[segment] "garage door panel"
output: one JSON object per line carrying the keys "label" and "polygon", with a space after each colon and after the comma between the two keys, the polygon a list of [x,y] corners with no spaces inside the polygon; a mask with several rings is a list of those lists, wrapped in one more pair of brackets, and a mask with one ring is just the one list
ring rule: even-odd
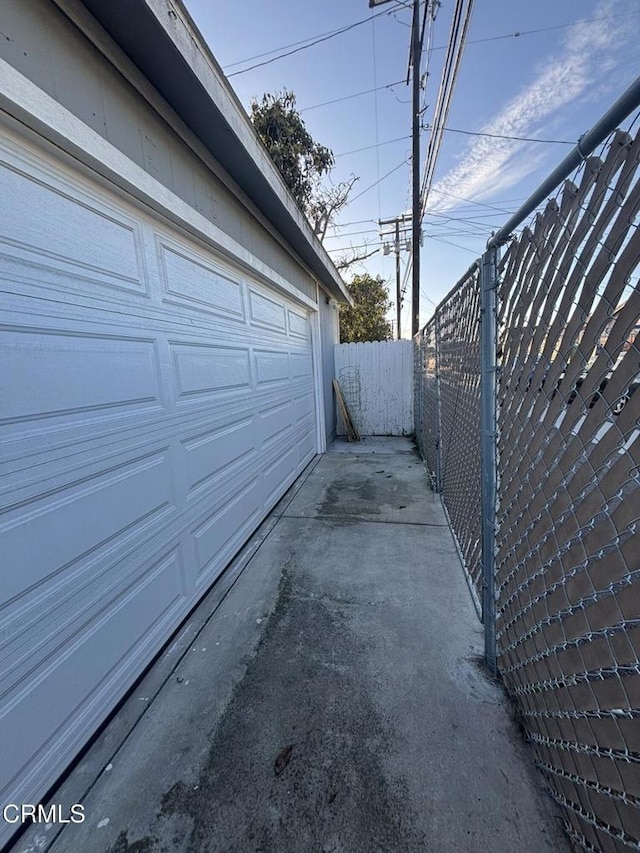
{"label": "garage door panel", "polygon": [[[191,393],[179,398],[176,411],[164,409],[158,401],[117,404],[100,409],[95,405],[83,411],[71,411],[25,418],[18,424],[14,418],[0,426],[0,441],[4,463],[2,467],[4,489],[11,492],[21,489],[23,476],[27,484],[33,480],[40,482],[56,476],[59,465],[69,466],[65,470],[73,470],[106,453],[113,453],[117,448],[134,450],[137,444],[159,437],[177,437],[182,441],[197,431],[221,429],[257,414],[277,409],[295,397],[307,400],[305,404],[314,409],[314,397],[304,376],[288,383],[283,377],[289,357],[287,353],[272,352],[266,356],[261,368],[264,381],[253,391],[251,385],[207,391],[195,387],[195,370],[199,370],[205,381],[216,374],[208,363],[209,349],[186,380],[192,383],[187,388]],[[164,387],[157,390],[169,407],[177,392],[174,386],[167,386],[166,379]],[[109,390],[91,387],[87,396],[95,403],[97,398],[90,395]],[[237,369],[236,351],[229,350],[233,355],[228,364]],[[11,391],[22,404],[19,386],[15,385]],[[257,441],[257,445],[270,436],[270,426]],[[304,403],[296,402],[296,418],[300,417]],[[125,373],[122,381],[128,394],[132,393]],[[72,402],[78,402],[80,388],[74,388]],[[112,386],[117,389],[119,377],[112,377]],[[214,357],[212,364],[216,371],[220,369]],[[214,354],[220,349],[212,347]]]}
{"label": "garage door panel", "polygon": [[[3,297],[3,309],[19,317],[21,311],[30,324],[35,316],[42,318],[42,324],[60,328],[62,324],[71,331],[76,327],[83,332],[83,324],[90,323],[97,333],[131,334],[133,328],[141,336],[151,328],[156,333],[164,333],[171,338],[184,338],[187,343],[211,340],[212,335],[223,334],[225,341],[235,341],[246,346],[248,325],[246,321],[231,324],[221,315],[199,313],[193,310],[163,303],[159,298],[153,300],[92,287],[93,279],[76,279],[67,273],[58,274],[25,264],[16,257],[10,257],[0,244],[0,291]],[[17,254],[11,247],[12,256]]]}
{"label": "garage door panel", "polygon": [[238,490],[228,492],[216,502],[216,509],[201,522],[193,532],[198,560],[198,571],[199,581],[203,573],[209,573],[214,563],[220,572],[225,564],[218,559],[229,543],[238,541],[238,531],[255,522],[259,516],[262,505],[258,479],[253,470],[248,473],[250,477]]}
{"label": "garage door panel", "polygon": [[31,675],[51,665],[59,657],[64,657],[65,650],[106,614],[117,608],[119,601],[139,585],[141,579],[158,561],[158,544],[165,553],[170,549],[174,552],[183,595],[188,595],[193,589],[175,543],[175,532],[164,527],[142,545],[129,542],[81,561],[57,577],[55,583],[32,588],[19,599],[15,608],[4,608],[0,622],[0,667],[3,673],[2,696],[15,689],[20,682],[26,683]]}
{"label": "garage door panel", "polygon": [[283,301],[269,297],[258,291],[254,288],[249,287],[250,317],[251,325],[256,326],[263,326],[283,335],[286,335],[286,308]]}
{"label": "garage door panel", "polygon": [[274,350],[268,351],[264,351],[256,350],[254,354],[256,385],[258,387],[268,384],[275,383],[288,383],[289,377],[289,353]]}
{"label": "garage door panel", "polygon": [[50,259],[23,246],[3,241],[0,236],[0,257],[2,257],[3,275],[2,290],[11,293],[24,293],[34,297],[40,296],[53,306],[60,305],[60,300],[55,298],[58,293],[72,294],[79,304],[83,301],[98,300],[117,305],[122,299],[124,291],[128,299],[134,299],[144,304],[149,304],[149,293],[146,281],[142,282],[137,280],[132,283],[121,277],[114,277],[111,273],[63,262],[60,258]]}
{"label": "garage door panel", "polygon": [[[12,215],[3,217],[0,227],[0,241],[16,250],[24,260],[32,259],[39,264],[72,272],[90,273],[93,280],[105,284],[111,281],[119,287],[125,286],[140,292],[146,292],[146,280],[140,247],[139,227],[134,221],[101,206],[74,195],[58,186],[52,176],[38,170],[35,174],[29,174],[4,159],[0,164],[0,191]],[[35,216],[34,212],[46,211],[46,217]]]}
{"label": "garage door panel", "polygon": [[287,313],[289,334],[293,337],[308,341],[310,337],[310,333],[308,319],[306,316],[294,311],[288,308]]}
{"label": "garage door panel", "polygon": [[164,303],[177,305],[193,310],[224,317],[225,321],[234,320],[244,322],[246,318],[241,280],[224,274],[219,268],[207,262],[201,257],[189,256],[184,249],[180,251],[176,245],[167,245],[167,241],[158,237],[158,250],[160,258],[163,292],[162,299]]}
{"label": "garage door panel", "polygon": [[282,447],[282,452],[278,453],[275,459],[265,468],[262,477],[261,488],[263,501],[267,506],[272,504],[282,495],[282,484],[292,479],[297,468],[297,457],[295,447]]}
{"label": "garage door panel", "polygon": [[296,444],[299,465],[303,466],[309,463],[315,454],[315,442],[308,430]]}
{"label": "garage door panel", "polygon": [[[48,661],[36,678],[32,678],[24,689],[4,698],[0,715],[0,723],[12,735],[12,749],[3,751],[3,781],[7,780],[0,793],[11,792],[12,784],[25,767],[31,769],[38,761],[38,753],[45,753],[49,744],[55,743],[65,730],[81,723],[82,715],[91,714],[91,696],[105,691],[103,686],[109,677],[117,677],[118,669],[129,668],[133,659],[140,665],[137,647],[150,644],[156,629],[178,611],[184,598],[183,578],[177,549],[169,554],[165,554],[138,576],[136,584],[121,596],[117,604],[86,630],[75,637],[73,644],[67,647],[64,654]],[[39,749],[34,749],[33,724],[37,724]]]}
{"label": "garage door panel", "polygon": [[259,419],[259,437],[263,448],[265,448],[284,433],[290,431],[293,423],[293,417],[291,400],[287,399],[285,402],[261,411]]}
{"label": "garage door panel", "polygon": [[291,365],[292,377],[295,379],[303,378],[308,379],[312,379],[313,369],[312,361],[310,353],[307,352],[303,353],[293,353],[291,356]]}
{"label": "garage door panel", "polygon": [[86,480],[62,486],[47,495],[39,496],[13,511],[0,527],[0,547],[7,565],[20,567],[20,571],[8,573],[3,582],[3,604],[7,604],[30,588],[44,582],[56,573],[99,548],[116,541],[119,536],[139,536],[142,528],[148,526],[161,512],[164,516],[170,513],[172,501],[172,480],[166,452],[166,447],[151,454],[95,475]]}
{"label": "garage door panel", "polygon": [[232,535],[227,535],[225,541],[216,552],[212,559],[199,570],[196,580],[197,597],[202,595],[215,581],[222,573],[229,562],[235,556],[258,526],[264,517],[263,507],[259,507],[254,513],[244,520],[240,527],[234,531]]}
{"label": "garage door panel", "polygon": [[3,401],[1,423],[14,420],[34,420],[53,415],[80,413],[84,411],[160,401],[160,387],[154,341],[131,338],[75,335],[49,329],[23,329],[0,332],[0,354],[4,367],[0,375],[0,394]]}
{"label": "garage door panel", "polygon": [[298,395],[294,399],[294,409],[296,422],[304,419],[313,419],[315,412],[313,395],[306,391],[305,393]]}
{"label": "garage door panel", "polygon": [[[0,442],[3,463],[0,467],[3,494],[16,494],[15,500],[22,500],[24,490],[32,484],[56,479],[62,465],[69,472],[89,466],[98,458],[118,451],[135,453],[140,446],[162,438],[175,438],[180,442],[188,441],[195,436],[217,431],[276,408],[291,399],[291,392],[306,395],[313,407],[313,395],[302,386],[290,389],[287,385],[285,397],[281,387],[267,385],[255,391],[221,392],[214,399],[193,397],[184,399],[175,411],[141,408],[134,413],[111,414],[107,417],[97,417],[90,412],[73,420],[60,417],[48,419],[46,428],[38,422],[33,422],[37,429],[16,433],[17,424],[5,425],[4,431],[0,428]],[[258,436],[255,443],[258,448],[262,439]]]}
{"label": "garage door panel", "polygon": [[169,342],[175,370],[178,399],[195,395],[210,395],[215,391],[234,389],[249,389],[251,385],[250,357],[248,348],[236,349],[207,344],[190,344],[175,342]]}
{"label": "garage door panel", "polygon": [[211,429],[185,439],[181,442],[184,458],[182,465],[187,478],[188,500],[192,498],[215,479],[215,486],[224,475],[235,474],[239,463],[250,465],[256,461],[256,442],[253,418],[246,418],[230,424],[226,422],[223,428]]}

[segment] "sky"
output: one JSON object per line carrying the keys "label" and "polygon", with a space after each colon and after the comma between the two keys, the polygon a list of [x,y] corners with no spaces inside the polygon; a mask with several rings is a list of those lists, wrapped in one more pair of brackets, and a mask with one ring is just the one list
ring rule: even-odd
{"label": "sky", "polygon": [[[493,229],[499,228],[571,149],[571,145],[594,124],[636,77],[640,66],[640,0],[475,0],[468,37],[436,170],[423,225],[420,314],[421,325],[482,250]],[[243,0],[242,4],[218,0],[184,0],[187,8],[247,111],[252,98],[289,89],[295,94],[300,113],[314,139],[332,149],[336,164],[330,176],[334,183],[358,176],[350,201],[324,242],[332,258],[339,258],[350,247],[369,253],[382,246],[377,222],[411,210],[411,87],[406,85],[411,16],[410,3],[404,0],[369,9],[367,0],[326,0],[316,3],[287,0]],[[423,59],[423,122],[426,127],[432,119],[455,0],[441,0]],[[395,303],[395,256],[379,251],[344,274],[365,273],[383,276]],[[410,282],[403,305],[402,337],[410,336]],[[532,142],[468,135],[475,132],[549,140]],[[306,48],[309,41],[355,24],[351,29]],[[422,164],[429,133],[425,128],[421,138]],[[403,280],[408,253],[401,253]]]}

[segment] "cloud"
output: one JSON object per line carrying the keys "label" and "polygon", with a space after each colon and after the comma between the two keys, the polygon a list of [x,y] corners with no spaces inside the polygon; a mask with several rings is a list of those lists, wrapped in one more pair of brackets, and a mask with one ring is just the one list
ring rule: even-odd
{"label": "cloud", "polygon": [[[511,136],[537,136],[543,124],[562,108],[575,101],[601,94],[604,75],[609,74],[621,60],[621,49],[634,33],[624,17],[612,19],[578,23],[569,29],[558,56],[547,58],[534,80],[514,98],[508,102],[496,116],[482,128],[483,132]],[[470,144],[460,163],[433,186],[427,209],[440,211],[453,209],[459,202],[450,195],[478,199],[516,184],[537,168],[541,160],[540,152],[534,150],[535,144],[502,139],[480,138]],[[593,18],[622,14],[631,8],[626,0],[607,0],[594,9]]]}

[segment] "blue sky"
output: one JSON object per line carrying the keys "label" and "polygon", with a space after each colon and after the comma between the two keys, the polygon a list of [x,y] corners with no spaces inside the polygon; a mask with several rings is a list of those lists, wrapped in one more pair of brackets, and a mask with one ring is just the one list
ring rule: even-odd
{"label": "blue sky", "polygon": [[[343,247],[380,246],[376,222],[410,210],[410,138],[410,91],[403,81],[406,77],[411,10],[394,1],[370,11],[366,0],[325,0],[321,3],[295,3],[291,0],[247,0],[234,4],[203,0],[185,0],[186,6],[247,110],[252,97],[287,88],[294,91],[303,119],[315,139],[331,148],[337,157],[332,179],[337,182],[358,175],[352,202],[338,220],[345,224],[324,242],[334,259]],[[448,121],[449,128],[576,142],[634,79],[640,67],[640,0],[476,0],[468,39]],[[486,139],[448,131],[444,137],[423,229],[425,236],[421,259],[421,323],[480,253],[492,228],[499,227],[570,149],[569,145]],[[424,122],[432,119],[454,2],[442,0],[431,35],[431,50],[424,94]],[[316,45],[249,71],[243,70],[278,54],[249,58],[359,22],[365,23]],[[383,275],[395,295],[395,256],[378,253],[352,271]],[[408,335],[410,295],[407,291],[402,322],[404,336]],[[379,91],[321,106],[317,105],[378,87]],[[423,157],[428,135],[422,137]]]}

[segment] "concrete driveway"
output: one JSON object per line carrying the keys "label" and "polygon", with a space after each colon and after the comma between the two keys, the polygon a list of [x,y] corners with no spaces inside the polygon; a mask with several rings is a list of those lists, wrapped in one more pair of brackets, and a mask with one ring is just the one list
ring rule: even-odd
{"label": "concrete driveway", "polygon": [[86,822],[27,832],[15,847],[20,851],[49,849],[56,853],[205,853],[320,853],[532,851],[568,850],[555,808],[546,794],[501,690],[477,665],[483,636],[443,512],[428,487],[423,466],[407,439],[384,439],[354,448],[340,444],[312,465],[267,520],[243,556],[208,597],[69,777],[57,799],[83,800]]}

